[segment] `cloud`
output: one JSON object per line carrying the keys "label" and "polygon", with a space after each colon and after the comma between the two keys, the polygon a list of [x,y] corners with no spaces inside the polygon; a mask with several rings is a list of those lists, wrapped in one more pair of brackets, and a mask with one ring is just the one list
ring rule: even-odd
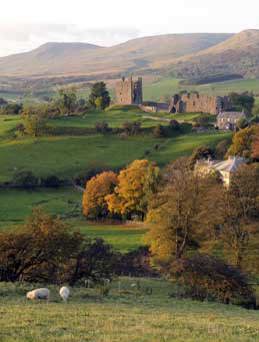
{"label": "cloud", "polygon": [[85,42],[108,46],[130,39],[140,36],[140,31],[135,28],[127,27],[119,28],[121,27],[95,28],[80,27],[80,26],[69,24],[39,23],[40,24],[23,24],[0,24],[0,47],[1,45],[0,54],[1,56],[12,53],[26,51],[35,48],[44,43],[56,41],[59,42]]}

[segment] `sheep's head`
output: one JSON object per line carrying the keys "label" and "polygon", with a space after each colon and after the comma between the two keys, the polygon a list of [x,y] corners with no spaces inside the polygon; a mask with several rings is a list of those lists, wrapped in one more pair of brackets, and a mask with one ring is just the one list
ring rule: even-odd
{"label": "sheep's head", "polygon": [[30,291],[31,292],[27,292],[26,297],[28,299],[32,299],[32,292]]}

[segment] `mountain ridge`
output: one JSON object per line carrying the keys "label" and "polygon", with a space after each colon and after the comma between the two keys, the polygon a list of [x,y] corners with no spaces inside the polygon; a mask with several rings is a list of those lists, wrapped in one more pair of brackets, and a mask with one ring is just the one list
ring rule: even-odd
{"label": "mountain ridge", "polygon": [[101,75],[102,73],[111,75],[120,73],[143,72],[146,70],[154,71],[161,68],[165,65],[169,65],[175,59],[198,52],[215,45],[231,37],[234,34],[214,33],[192,33],[188,34],[170,34],[138,38],[119,44],[109,47],[104,47],[86,43],[60,43],[52,42],[46,43],[31,51],[0,58],[0,76],[26,77],[35,76],[33,77],[52,76],[77,75]]}

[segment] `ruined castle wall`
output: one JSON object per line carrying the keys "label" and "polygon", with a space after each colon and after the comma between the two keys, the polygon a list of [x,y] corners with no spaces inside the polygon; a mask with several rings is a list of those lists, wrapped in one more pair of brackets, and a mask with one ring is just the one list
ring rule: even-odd
{"label": "ruined castle wall", "polygon": [[182,96],[182,101],[184,102],[185,106],[185,111],[191,113],[197,113],[201,112],[203,113],[218,114],[221,110],[220,106],[220,102],[218,97],[196,94],[187,94]]}
{"label": "ruined castle wall", "polygon": [[133,100],[133,92],[132,85],[133,87],[132,80],[133,79],[122,79],[122,80],[116,83],[115,87],[116,99],[116,103],[122,105],[127,105],[132,104]]}
{"label": "ruined castle wall", "polygon": [[142,82],[142,78],[140,76],[137,81],[133,81],[132,77],[128,79],[124,78],[120,81],[116,83],[115,87],[116,99],[116,103],[122,105],[138,105],[142,104],[143,100]]}

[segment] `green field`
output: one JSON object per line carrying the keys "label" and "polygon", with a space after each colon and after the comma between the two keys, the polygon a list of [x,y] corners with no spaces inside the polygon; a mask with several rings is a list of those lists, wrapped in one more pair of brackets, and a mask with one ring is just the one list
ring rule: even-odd
{"label": "green field", "polygon": [[[51,175],[56,175],[62,179],[70,180],[92,168],[101,167],[116,169],[124,166],[136,159],[148,158],[157,162],[162,167],[171,161],[183,155],[190,155],[195,148],[202,145],[214,145],[231,134],[218,132],[177,134],[168,138],[155,139],[152,134],[142,134],[138,136],[123,138],[116,134],[108,135],[95,134],[75,135],[45,136],[37,138],[26,137],[15,137],[14,132],[15,126],[21,122],[21,118],[17,116],[0,116],[0,183],[11,181],[15,173],[22,170],[31,171],[38,177],[45,177]],[[141,227],[130,227],[110,225],[89,225],[81,216],[81,200],[82,194],[70,188],[62,189],[38,189],[34,191],[10,190],[0,189],[0,229],[8,229],[23,222],[28,217],[35,206],[41,206],[51,213],[61,215],[71,225],[71,229],[79,229],[84,233],[93,237],[103,237],[116,248],[122,251],[132,250],[142,244],[145,230]],[[107,121],[111,127],[121,127],[123,122],[141,120],[143,127],[153,127],[162,121],[156,120],[168,120],[169,114],[158,113],[150,116],[133,107],[115,107],[105,112],[91,112],[79,117],[70,117],[49,120],[48,124],[57,127],[89,128],[94,127],[97,121]],[[191,121],[200,114],[182,114],[176,117],[182,121]]]}
{"label": "green field", "polygon": [[144,244],[143,238],[146,231],[145,227],[136,224],[130,225],[117,224],[95,223],[87,222],[81,214],[81,208],[82,194],[72,188],[63,188],[61,189],[39,189],[36,191],[12,190],[0,190],[0,231],[13,229],[23,223],[31,213],[33,208],[39,206],[51,214],[60,215],[71,230],[75,230],[80,231],[87,236],[91,238],[102,238],[116,249],[122,252],[133,250]]}
{"label": "green field", "polygon": [[[46,341],[81,342],[85,341],[94,342],[201,342],[253,342],[259,340],[259,311],[251,311],[234,306],[205,302],[199,302],[170,298],[169,294],[175,293],[175,289],[171,283],[160,279],[145,279],[121,278],[114,281],[108,297],[101,297],[97,288],[92,289],[82,288],[71,288],[71,300],[66,304],[62,303],[58,295],[58,287],[51,286],[51,299],[49,304],[26,301],[25,296],[26,292],[32,289],[34,285],[18,284],[19,285],[0,283],[0,341],[7,342],[15,341],[26,342]],[[152,295],[147,295],[145,291],[147,287],[152,288]],[[135,290],[130,284],[139,283],[139,290]]]}
{"label": "green field", "polygon": [[[125,138],[122,138],[118,135],[106,135],[96,134],[76,136],[67,135],[57,136],[46,136],[37,138],[27,137],[15,138],[12,130],[21,120],[17,117],[0,117],[0,182],[10,181],[15,173],[22,170],[29,170],[38,176],[56,175],[64,179],[70,179],[79,173],[84,172],[90,168],[98,166],[103,166],[111,168],[121,168],[135,159],[143,159],[148,155],[149,159],[156,161],[162,166],[182,155],[190,155],[194,148],[204,144],[214,145],[221,140],[230,135],[229,133],[212,132],[210,133],[188,133],[168,138],[155,139],[152,134],[148,134]],[[117,110],[105,113],[90,113],[83,117],[64,118],[57,120],[50,120],[50,124],[71,127],[94,127],[94,122],[105,119],[113,125],[118,127],[124,121],[128,120],[130,121],[141,116],[138,112],[132,112],[131,108],[127,116],[127,111],[123,112]],[[149,126],[156,126],[159,122],[148,119],[145,124]],[[158,143],[159,149],[154,148]],[[142,112],[143,117],[147,114]]]}
{"label": "green field", "polygon": [[144,87],[144,96],[145,100],[152,100],[156,101],[163,100],[163,97],[169,95],[171,96],[183,90],[192,91],[197,91],[200,93],[204,93],[214,95],[226,95],[231,92],[239,92],[237,93],[248,91],[254,92],[255,95],[259,95],[259,79],[243,80],[238,80],[222,82],[206,84],[204,85],[195,85],[191,86],[183,85],[179,84],[180,80],[174,79],[161,79],[151,84],[146,84]]}
{"label": "green field", "polygon": [[136,249],[140,246],[145,244],[144,241],[144,236],[147,231],[144,226],[131,224],[131,225],[114,224],[96,223],[89,223],[82,219],[80,220],[72,220],[70,223],[73,228],[80,231],[87,236],[91,238],[103,238],[105,241],[113,246],[115,250],[122,252],[126,252],[131,251]]}
{"label": "green field", "polygon": [[72,188],[65,188],[61,189],[37,189],[37,191],[32,191],[9,189],[8,190],[0,189],[0,229],[6,229],[12,226],[21,224],[31,213],[34,207],[40,206],[50,213],[67,217],[75,212],[81,211],[81,204],[82,194],[76,191]]}

